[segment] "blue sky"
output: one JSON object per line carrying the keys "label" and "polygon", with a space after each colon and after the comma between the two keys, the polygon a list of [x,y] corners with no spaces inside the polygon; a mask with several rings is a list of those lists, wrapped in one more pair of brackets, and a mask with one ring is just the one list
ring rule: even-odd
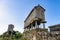
{"label": "blue sky", "polygon": [[27,17],[30,12],[34,7],[35,6],[39,4],[46,10],[45,12],[45,16],[47,23],[46,24],[46,28],[48,28],[48,26],[58,24],[60,23],[60,0],[0,0],[0,34],[1,34],[6,31],[7,31],[8,26],[9,24],[13,24],[15,26],[14,30],[18,31],[23,32],[24,25],[24,21],[26,17]]}

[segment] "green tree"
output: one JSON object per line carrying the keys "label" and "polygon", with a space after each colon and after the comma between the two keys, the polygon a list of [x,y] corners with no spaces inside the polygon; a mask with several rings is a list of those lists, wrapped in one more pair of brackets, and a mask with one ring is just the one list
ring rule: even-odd
{"label": "green tree", "polygon": [[[13,40],[25,40],[27,39],[23,38],[23,33],[21,33],[18,31],[13,31],[11,38]],[[3,37],[3,40],[8,39],[9,40],[10,36],[8,33],[9,32],[4,32],[3,35],[0,36],[0,37]],[[1,40],[1,38],[0,39]]]}

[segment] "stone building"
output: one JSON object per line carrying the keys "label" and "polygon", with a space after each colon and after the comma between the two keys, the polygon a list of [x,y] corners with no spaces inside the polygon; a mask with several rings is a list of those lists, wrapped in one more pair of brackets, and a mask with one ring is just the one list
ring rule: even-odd
{"label": "stone building", "polygon": [[60,33],[60,24],[56,24],[56,25],[49,26],[50,30],[50,32],[57,32],[58,34],[58,30]]}
{"label": "stone building", "polygon": [[[45,13],[44,15],[45,9],[39,5],[37,6],[35,6],[32,10],[27,17],[24,22],[24,38],[27,40],[47,40],[47,33],[48,31],[45,27],[45,22],[46,24],[45,17]],[[43,28],[38,27],[42,24],[43,24]]]}
{"label": "stone building", "polygon": [[11,35],[13,31],[14,25],[13,24],[9,24],[8,27],[8,34]]}
{"label": "stone building", "polygon": [[4,40],[13,40],[12,37],[13,34],[12,34],[14,30],[13,31],[14,25],[13,24],[9,24],[8,27],[8,29],[6,33],[4,34],[3,39]]}
{"label": "stone building", "polygon": [[14,25],[13,24],[9,24],[8,27],[8,31],[14,32],[13,31]]}
{"label": "stone building", "polygon": [[[50,36],[49,35],[50,39],[60,40],[60,24],[56,24],[56,25],[49,26],[50,29]],[[51,37],[50,36],[51,36]]]}

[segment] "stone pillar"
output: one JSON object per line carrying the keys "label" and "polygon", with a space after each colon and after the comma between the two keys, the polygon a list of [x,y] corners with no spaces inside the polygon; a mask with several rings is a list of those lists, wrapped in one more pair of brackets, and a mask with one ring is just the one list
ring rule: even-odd
{"label": "stone pillar", "polygon": [[31,27],[30,30],[34,29],[33,28],[33,25],[31,23]]}
{"label": "stone pillar", "polygon": [[38,26],[37,21],[35,21],[35,28],[39,28],[39,24]]}
{"label": "stone pillar", "polygon": [[23,31],[26,31],[26,27],[25,30]]}
{"label": "stone pillar", "polygon": [[34,29],[35,29],[34,25],[33,28]]}
{"label": "stone pillar", "polygon": [[27,29],[26,27],[25,31],[29,30]]}
{"label": "stone pillar", "polygon": [[45,30],[45,23],[43,23],[43,27]]}
{"label": "stone pillar", "polygon": [[24,31],[26,31],[26,28],[24,28]]}
{"label": "stone pillar", "polygon": [[[34,29],[35,29],[35,26],[31,27]],[[32,23],[32,25],[36,24],[34,23],[36,22]]]}
{"label": "stone pillar", "polygon": [[28,28],[30,31],[30,24]]}
{"label": "stone pillar", "polygon": [[29,31],[29,25],[27,28],[27,31]]}

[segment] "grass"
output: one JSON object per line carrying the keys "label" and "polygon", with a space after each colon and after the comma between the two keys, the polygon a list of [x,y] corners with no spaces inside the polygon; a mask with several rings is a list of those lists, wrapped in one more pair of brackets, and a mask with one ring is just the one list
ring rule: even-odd
{"label": "grass", "polygon": [[0,40],[2,40],[2,38],[0,38]]}

